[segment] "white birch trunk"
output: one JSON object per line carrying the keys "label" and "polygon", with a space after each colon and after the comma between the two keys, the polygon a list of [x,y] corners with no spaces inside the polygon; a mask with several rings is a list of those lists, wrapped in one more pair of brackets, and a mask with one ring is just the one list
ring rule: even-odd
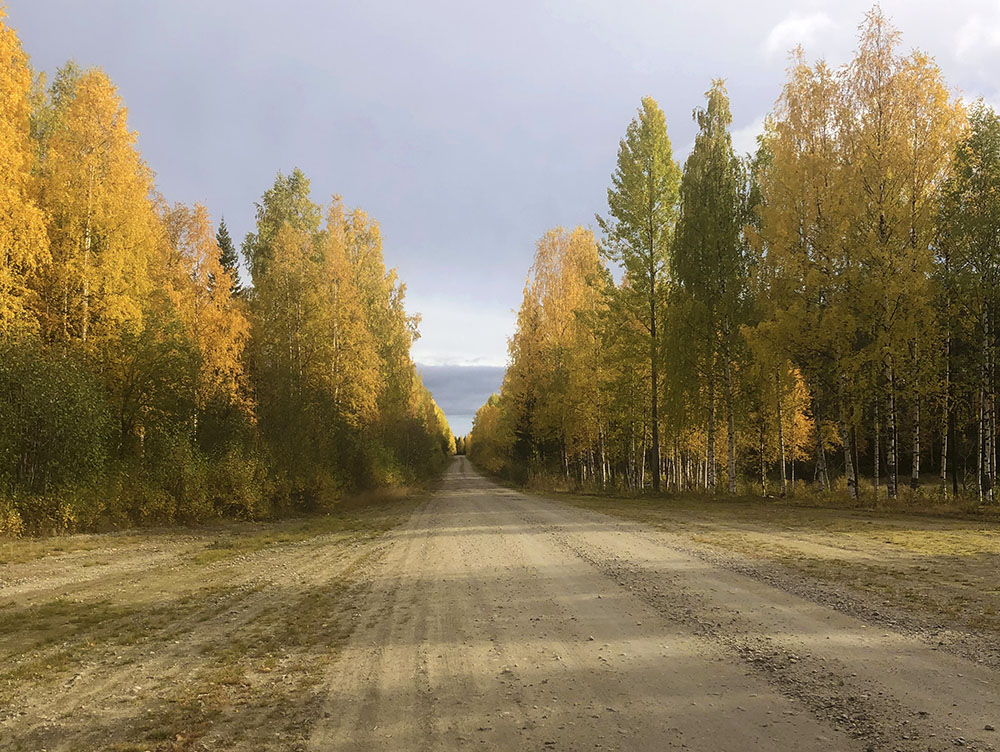
{"label": "white birch trunk", "polygon": [[730,358],[727,352],[725,359],[725,376],[727,421],[727,447],[728,491],[733,496],[736,492],[736,472],[735,449],[735,422],[733,400],[733,393]]}
{"label": "white birch trunk", "polygon": [[705,486],[707,490],[714,491],[716,483],[714,475],[715,459],[715,425],[716,421],[715,400],[714,355],[710,364],[708,384],[709,388],[709,409],[707,433],[707,448]]}

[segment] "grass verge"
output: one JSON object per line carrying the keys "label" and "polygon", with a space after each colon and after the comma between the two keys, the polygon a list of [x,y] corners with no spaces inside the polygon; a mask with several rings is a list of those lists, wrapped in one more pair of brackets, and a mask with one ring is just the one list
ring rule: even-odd
{"label": "grass verge", "polygon": [[695,545],[706,545],[741,557],[757,566],[775,566],[839,590],[867,603],[867,611],[897,611],[913,624],[930,629],[972,630],[1000,639],[1000,590],[995,579],[1000,567],[1000,522],[978,518],[945,518],[868,509],[844,509],[747,499],[733,500],[705,499],[700,497],[628,498],[556,493],[546,495],[572,505],[628,519],[669,532]]}
{"label": "grass verge", "polygon": [[210,527],[157,530],[142,535],[116,534],[15,541],[4,545],[12,555],[0,564],[0,615],[0,728],[4,750],[114,749],[118,750],[287,749],[302,745],[319,706],[323,674],[354,627],[354,604],[370,587],[367,571],[382,551],[377,538],[406,518],[422,501],[422,495],[393,492],[347,500],[328,514],[273,523],[230,523]]}

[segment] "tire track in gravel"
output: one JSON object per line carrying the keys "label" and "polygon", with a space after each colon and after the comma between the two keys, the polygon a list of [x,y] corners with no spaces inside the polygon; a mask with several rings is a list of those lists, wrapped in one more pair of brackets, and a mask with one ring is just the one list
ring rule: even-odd
{"label": "tire track in gravel", "polygon": [[[727,646],[658,608],[590,551],[595,541],[575,551],[564,543],[543,511],[555,505],[502,489],[473,473],[462,458],[455,460],[442,488],[419,514],[389,536],[394,547],[371,573],[375,583],[364,605],[370,627],[358,629],[327,675],[327,701],[322,718],[311,734],[310,750],[418,749],[543,749],[864,750],[865,743],[818,717],[800,699],[782,692]],[[588,520],[561,506],[562,526],[594,530],[594,535],[619,535],[611,522]]]}
{"label": "tire track in gravel", "polygon": [[[919,639],[864,622],[736,571],[724,568],[697,554],[666,533],[653,532],[640,525],[508,491],[523,517],[547,528],[554,539],[651,604],[666,617],[719,644],[767,680],[781,694],[804,703],[818,719],[863,742],[867,750],[995,749],[986,727],[996,726],[1000,708],[1000,677],[995,670],[939,651]],[[576,532],[607,527],[610,531]]]}

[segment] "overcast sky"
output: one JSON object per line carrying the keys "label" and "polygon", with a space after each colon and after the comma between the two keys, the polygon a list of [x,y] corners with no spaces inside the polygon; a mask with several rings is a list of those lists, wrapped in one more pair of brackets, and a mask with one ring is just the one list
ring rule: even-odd
{"label": "overcast sky", "polygon": [[[105,69],[121,90],[144,157],[157,174],[157,185],[169,201],[204,202],[217,220],[223,213],[237,242],[253,226],[253,205],[278,171],[301,167],[311,179],[316,201],[337,192],[378,219],[384,231],[386,260],[408,285],[408,308],[424,316],[414,358],[424,363],[502,365],[535,241],[550,226],[592,225],[595,212],[602,212],[619,139],[643,95],[653,95],[664,110],[676,153],[683,158],[694,140],[692,113],[714,77],[726,78],[732,102],[736,146],[749,149],[782,84],[788,49],[801,42],[809,55],[840,63],[848,58],[868,2],[679,2],[624,0],[396,2],[209,0],[6,0],[9,19],[38,69],[51,71],[68,59]],[[882,5],[903,32],[904,47],[920,47],[936,57],[952,86],[966,95],[1000,102],[1000,4],[997,0],[895,1]]]}

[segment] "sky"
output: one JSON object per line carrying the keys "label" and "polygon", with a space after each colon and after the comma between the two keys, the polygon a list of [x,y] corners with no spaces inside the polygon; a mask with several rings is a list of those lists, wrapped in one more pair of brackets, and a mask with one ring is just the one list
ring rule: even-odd
{"label": "sky", "polygon": [[468,434],[472,427],[474,414],[490,395],[499,389],[505,370],[502,366],[472,365],[457,366],[453,365],[429,365],[423,364],[419,367],[424,384],[430,389],[439,405],[449,419],[449,424],[455,434],[461,436]]}
{"label": "sky", "polygon": [[[35,68],[51,72],[68,59],[104,69],[120,89],[143,155],[157,175],[157,187],[169,202],[204,203],[216,219],[223,214],[237,242],[253,226],[254,204],[279,172],[299,167],[310,177],[315,201],[340,193],[348,206],[360,206],[381,223],[387,260],[407,285],[407,308],[423,316],[413,358],[425,366],[448,366],[430,371],[435,396],[459,434],[467,432],[465,412],[470,382],[492,391],[499,383],[535,241],[551,226],[594,226],[594,214],[603,212],[619,139],[644,94],[653,96],[663,108],[676,155],[682,160],[694,142],[693,114],[714,77],[725,79],[732,101],[734,144],[749,151],[784,82],[788,50],[801,43],[809,58],[845,63],[855,46],[857,27],[871,3],[850,1],[668,2],[664,0],[506,0],[502,2],[381,0],[174,0],[167,2],[112,0],[6,0],[8,23],[17,30]],[[903,33],[903,45],[935,55],[950,84],[965,97],[1000,101],[1000,0],[894,0],[881,5]],[[472,376],[469,365],[492,366]]]}

